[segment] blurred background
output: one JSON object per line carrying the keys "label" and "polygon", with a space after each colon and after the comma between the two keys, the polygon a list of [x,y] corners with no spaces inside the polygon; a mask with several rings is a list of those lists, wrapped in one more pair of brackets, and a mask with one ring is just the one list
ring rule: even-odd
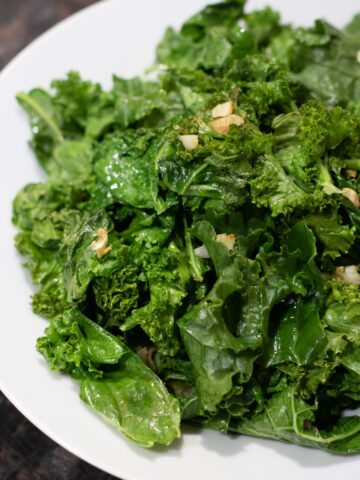
{"label": "blurred background", "polygon": [[[74,456],[56,444],[43,434],[20,414],[0,392],[0,480],[115,480],[115,478],[93,467]],[[0,71],[20,51],[35,38],[55,24],[79,10],[99,0],[0,0]]]}
{"label": "blurred background", "polygon": [[34,39],[52,26],[73,13],[87,6],[97,2],[99,0],[0,0],[0,70],[21,50]]}

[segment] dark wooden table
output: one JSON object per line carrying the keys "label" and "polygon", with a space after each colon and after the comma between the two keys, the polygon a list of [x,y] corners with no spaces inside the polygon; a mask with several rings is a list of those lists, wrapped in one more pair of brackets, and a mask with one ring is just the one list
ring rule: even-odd
{"label": "dark wooden table", "polygon": [[[0,480],[115,480],[115,478],[93,467],[77,458],[56,444],[43,434],[20,414],[0,392]],[[56,23],[73,13],[97,1],[98,0],[0,0],[0,70],[25,46],[32,40]]]}

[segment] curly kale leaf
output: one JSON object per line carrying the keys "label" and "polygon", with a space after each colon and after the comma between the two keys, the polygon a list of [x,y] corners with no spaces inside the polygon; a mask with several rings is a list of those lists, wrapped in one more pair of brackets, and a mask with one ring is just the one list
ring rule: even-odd
{"label": "curly kale leaf", "polygon": [[[113,274],[120,268],[125,266],[129,252],[129,247],[121,243],[116,232],[111,232],[112,228],[112,223],[108,216],[102,212],[92,215],[88,214],[84,215],[82,221],[76,224],[68,234],[65,239],[66,253],[66,265],[64,273],[65,283],[68,294],[69,301],[81,302],[85,300],[88,287],[90,283],[94,278],[99,277],[109,276]],[[93,247],[91,243],[98,240],[98,229],[105,228],[109,234],[107,244],[111,249],[100,259],[96,251]]]}
{"label": "curly kale leaf", "polygon": [[324,315],[324,321],[328,327],[332,331],[346,336],[349,341],[359,346],[360,340],[360,297],[359,288],[354,285],[345,285],[342,281],[333,281],[329,283],[330,294],[326,301],[326,309]]}
{"label": "curly kale leaf", "polygon": [[321,324],[316,303],[313,299],[306,301],[302,299],[290,306],[278,325],[274,337],[270,341],[269,359],[267,365],[274,365],[289,362],[300,365],[305,365],[312,364],[317,357],[325,352],[328,342],[325,332]]}
{"label": "curly kale leaf", "polygon": [[272,41],[272,52],[278,55],[282,62],[287,62],[293,73],[293,79],[302,85],[311,97],[324,102],[329,106],[346,105],[351,101],[359,101],[359,78],[360,68],[356,57],[360,44],[359,39],[356,35],[350,36],[322,20],[317,20],[312,28],[284,29],[281,35]]}
{"label": "curly kale leaf", "polygon": [[115,327],[119,328],[133,309],[137,307],[139,295],[139,288],[137,283],[138,277],[137,269],[131,266],[128,266],[115,272],[113,275],[106,277],[96,277],[92,283],[92,289],[94,293],[96,303],[100,310],[97,323],[107,329]]}
{"label": "curly kale leaf", "polygon": [[160,89],[157,82],[148,81],[146,82],[137,77],[127,80],[114,76],[113,80],[114,84],[112,94],[114,98],[115,116],[116,120],[121,127],[126,127],[147,117],[155,111],[165,112],[169,107],[165,90]]}
{"label": "curly kale leaf", "polygon": [[[157,49],[158,80],[114,78],[110,92],[70,71],[65,79],[53,81],[51,93],[38,88],[16,97],[31,119],[33,149],[48,176],[47,183],[28,184],[13,201],[13,222],[19,230],[15,243],[39,289],[32,298],[33,311],[51,319],[44,336],[38,340],[38,348],[53,370],[62,370],[80,382],[81,399],[139,445],[167,444],[179,435],[180,419],[197,426],[264,437],[342,453],[360,452],[359,417],[344,417],[344,411],[357,408],[360,400],[360,290],[358,284],[360,216],[357,197],[360,191],[359,16],[343,32],[320,20],[311,28],[297,28],[279,23],[279,15],[269,8],[245,14],[243,0],[228,0],[208,6],[188,20],[178,32],[168,28]],[[224,103],[237,121],[227,131],[214,128],[221,122],[213,108]],[[351,266],[353,286],[339,279],[341,267]],[[194,135],[190,146],[182,135]]]}
{"label": "curly kale leaf", "polygon": [[119,338],[112,335],[75,309],[66,311],[62,317],[55,318],[45,332],[46,336],[38,339],[37,348],[44,356],[53,370],[67,370],[71,375],[80,380],[80,396],[83,401],[106,419],[111,424],[140,445],[150,448],[155,443],[168,444],[179,435],[180,412],[177,400],[168,393],[163,383]]}
{"label": "curly kale leaf", "polygon": [[313,230],[316,236],[323,245],[324,249],[322,255],[324,257],[328,256],[333,259],[343,254],[348,252],[355,239],[355,227],[351,228],[347,225],[342,224],[341,218],[334,208],[317,215],[315,214],[306,218],[306,222]]}
{"label": "curly kale leaf", "polygon": [[267,44],[272,36],[276,35],[277,29],[278,31],[280,27],[279,23],[280,19],[280,14],[269,7],[264,8],[264,9],[251,12],[245,15],[246,26],[248,30],[249,29],[253,36],[255,43],[258,47]]}
{"label": "curly kale leaf", "polygon": [[30,269],[34,283],[41,284],[40,289],[34,294],[32,304],[34,311],[46,317],[51,318],[69,307],[64,280],[64,272],[66,261],[66,254],[63,248],[64,239],[80,219],[80,211],[75,209],[75,205],[84,198],[83,192],[70,185],[58,184],[54,188],[44,184],[28,184],[16,197],[13,204],[13,221],[20,230],[16,237],[16,246],[20,253],[31,260],[24,265]]}
{"label": "curly kale leaf", "polygon": [[307,403],[297,396],[294,386],[290,386],[282,392],[274,395],[265,402],[264,412],[246,420],[233,421],[230,425],[230,431],[265,438],[272,438],[300,445],[309,446],[338,453],[345,453],[358,452],[360,448],[360,418],[355,416],[338,418],[335,422],[330,420],[327,428],[317,428],[316,413],[322,407],[317,402],[313,404]]}
{"label": "curly kale leaf", "polygon": [[100,144],[95,159],[95,172],[105,187],[105,191],[116,201],[139,208],[152,208],[159,212],[164,211],[167,207],[163,199],[158,195],[159,191],[157,167],[157,162],[160,157],[171,152],[172,147],[168,143],[166,137],[156,135],[150,131],[140,129],[135,131],[130,130],[110,136]]}
{"label": "curly kale leaf", "polygon": [[321,192],[312,195],[303,190],[290,176],[286,174],[277,157],[273,156],[267,156],[259,159],[253,173],[253,177],[250,183],[252,201],[259,207],[265,207],[270,208],[273,216],[289,213],[298,207],[309,208],[316,202],[321,201],[322,197]]}
{"label": "curly kale leaf", "polygon": [[34,151],[41,165],[48,171],[51,171],[47,164],[55,146],[63,141],[64,137],[59,125],[60,121],[58,113],[54,107],[52,98],[45,90],[36,88],[27,93],[18,93],[16,98],[21,106],[29,116],[31,127],[33,134],[30,144]]}
{"label": "curly kale leaf", "polygon": [[131,317],[133,324],[139,324],[152,341],[162,353],[173,356],[178,352],[180,345],[175,326],[175,316],[187,294],[179,268],[180,264],[176,257],[180,252],[167,250],[163,248],[161,254],[160,261],[150,263],[144,268],[150,294],[150,299],[149,303],[142,307],[132,311]]}
{"label": "curly kale leaf", "polygon": [[249,34],[235,24],[243,15],[244,0],[234,0],[207,6],[203,10],[192,17],[184,24],[180,32],[175,32],[173,28],[168,28],[162,40],[157,47],[157,61],[161,63],[179,68],[198,68],[209,69],[222,67],[233,53],[247,53],[253,49],[253,42]]}
{"label": "curly kale leaf", "polygon": [[[230,392],[234,382],[247,383],[251,375],[253,362],[258,355],[257,350],[264,344],[268,344],[270,313],[274,306],[294,293],[305,297],[313,288],[317,292],[307,310],[291,328],[288,339],[293,343],[295,354],[301,363],[308,363],[323,353],[327,345],[327,340],[318,318],[317,324],[313,319],[322,304],[321,290],[322,279],[314,264],[315,250],[315,238],[303,221],[295,225],[288,235],[285,252],[260,253],[253,262],[238,255],[233,259],[221,247],[216,248],[214,236],[209,232],[210,226],[201,221],[195,228],[206,233],[208,239],[205,244],[215,265],[218,265],[218,279],[213,288],[203,301],[193,307],[178,322],[184,344],[194,368],[195,381],[199,397],[199,412],[208,411],[214,412],[226,394]],[[314,341],[310,344],[297,340],[305,335]]]}
{"label": "curly kale leaf", "polygon": [[[246,383],[252,374],[252,364],[256,356],[255,354],[241,353],[245,349],[243,340],[234,336],[229,329],[222,314],[227,301],[236,292],[240,291],[244,288],[245,280],[240,268],[240,263],[236,262],[227,267],[219,277],[212,290],[204,300],[194,307],[177,322],[181,332],[182,339],[194,369],[196,387],[199,397],[198,414],[205,411],[214,412],[224,396],[231,390],[234,376],[238,377],[237,382]],[[235,296],[234,301],[229,302],[229,308],[233,307],[235,311],[239,306],[239,298]],[[229,317],[234,310],[229,310]]]}

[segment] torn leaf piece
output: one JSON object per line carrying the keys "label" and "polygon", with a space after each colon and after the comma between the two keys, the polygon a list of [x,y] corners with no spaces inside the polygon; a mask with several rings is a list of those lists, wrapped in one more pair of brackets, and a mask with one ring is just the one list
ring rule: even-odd
{"label": "torn leaf piece", "polygon": [[226,135],[228,134],[230,126],[231,125],[233,124],[239,126],[243,124],[244,124],[244,118],[240,116],[235,114],[231,114],[223,118],[219,118],[215,120],[213,120],[210,124],[211,128],[221,134]]}
{"label": "torn leaf piece", "polygon": [[184,148],[188,151],[190,151],[194,149],[198,146],[198,135],[181,135],[179,136],[180,140],[184,146]]}
{"label": "torn leaf piece", "polygon": [[360,202],[359,197],[356,191],[350,188],[344,188],[341,193],[342,193],[342,195],[349,199],[354,205],[355,207],[359,208],[360,206]]}
{"label": "torn leaf piece", "polygon": [[333,278],[335,278],[341,280],[347,285],[360,285],[360,276],[355,265],[351,265],[349,266],[341,266],[336,268],[336,272]]}
{"label": "torn leaf piece", "polygon": [[232,101],[229,101],[224,103],[216,105],[216,106],[211,110],[212,118],[225,117],[233,113],[233,105]]}
{"label": "torn leaf piece", "polygon": [[97,234],[98,232],[98,239],[97,241],[93,241],[91,244],[92,249],[96,250],[97,255],[99,259],[100,259],[110,251],[112,247],[111,245],[107,246],[108,238],[107,228],[99,228]]}
{"label": "torn leaf piece", "polygon": [[[227,248],[230,252],[233,248],[235,243],[235,235],[233,234],[218,234],[216,238],[217,241],[223,243]],[[194,250],[195,255],[201,258],[210,258],[210,256],[207,249],[204,244]]]}

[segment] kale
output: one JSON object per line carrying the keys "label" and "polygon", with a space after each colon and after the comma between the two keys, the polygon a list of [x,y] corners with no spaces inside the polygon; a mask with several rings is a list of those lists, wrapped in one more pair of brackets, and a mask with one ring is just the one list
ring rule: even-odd
{"label": "kale", "polygon": [[74,377],[80,380],[80,395],[83,401],[95,410],[100,412],[108,421],[130,438],[143,446],[150,447],[157,443],[166,444],[180,435],[179,424],[179,403],[170,395],[157,375],[144,365],[138,356],[129,349],[124,343],[73,308],[65,311],[62,316],[53,319],[46,331],[46,336],[38,339],[37,348],[45,357],[53,370],[64,370]]}
{"label": "kale", "polygon": [[180,435],[180,421],[207,428],[274,439],[341,453],[360,452],[360,416],[344,416],[343,411],[360,407],[360,254],[360,180],[360,15],[341,31],[321,20],[309,29],[280,24],[280,15],[269,8],[244,14],[245,0],[227,0],[206,7],[187,21],[178,32],[169,27],[156,50],[157,79],[114,77],[110,92],[70,71],[67,78],[53,81],[51,93],[39,87],[16,97],[29,116],[32,133],[30,144],[47,175],[47,182],[26,185],[13,201],[13,222],[19,231],[14,240],[38,289],[32,298],[33,311],[49,319],[49,324],[36,346],[52,369],[64,371],[80,383],[80,398],[131,439],[141,445],[168,444]]}

